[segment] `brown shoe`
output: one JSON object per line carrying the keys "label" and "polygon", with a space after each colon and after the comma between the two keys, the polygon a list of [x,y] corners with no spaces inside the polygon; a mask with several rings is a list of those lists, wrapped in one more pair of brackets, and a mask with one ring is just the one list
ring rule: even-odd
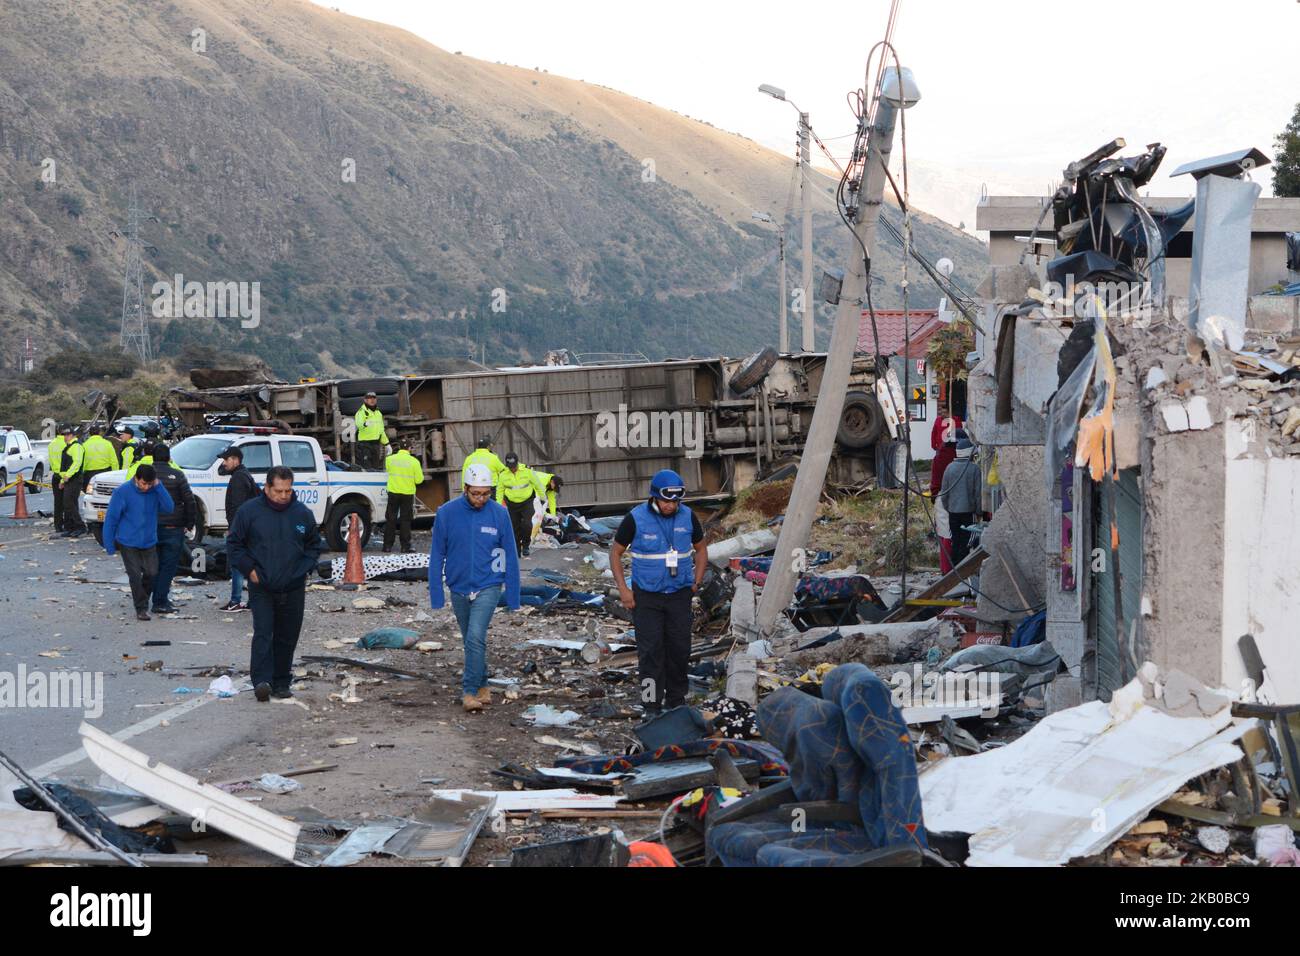
{"label": "brown shoe", "polygon": [[492,702],[491,692],[489,687],[483,686],[477,693],[476,697],[479,702],[485,705],[490,705]]}
{"label": "brown shoe", "polygon": [[483,710],[483,703],[475,696],[469,695],[465,695],[462,700],[463,709],[467,712],[475,712]]}

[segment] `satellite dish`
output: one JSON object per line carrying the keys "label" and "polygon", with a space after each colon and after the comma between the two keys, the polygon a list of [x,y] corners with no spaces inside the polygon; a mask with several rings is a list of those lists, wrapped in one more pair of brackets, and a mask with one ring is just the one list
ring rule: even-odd
{"label": "satellite dish", "polygon": [[936,264],[936,268],[940,274],[945,277],[950,277],[954,270],[954,264],[951,259],[945,257],[938,260]]}

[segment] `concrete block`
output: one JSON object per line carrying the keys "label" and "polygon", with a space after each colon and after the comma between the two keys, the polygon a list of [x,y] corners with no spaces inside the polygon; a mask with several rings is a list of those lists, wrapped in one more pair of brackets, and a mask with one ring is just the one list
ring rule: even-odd
{"label": "concrete block", "polygon": [[1083,685],[1081,679],[1067,676],[1059,676],[1052,682],[1044,687],[1044,698],[1047,714],[1051,714],[1083,704]]}
{"label": "concrete block", "polygon": [[1087,644],[1086,626],[1081,622],[1053,622],[1049,621],[1046,626],[1046,639],[1055,648],[1072,677],[1080,677],[1082,673],[1082,662],[1086,652]]}

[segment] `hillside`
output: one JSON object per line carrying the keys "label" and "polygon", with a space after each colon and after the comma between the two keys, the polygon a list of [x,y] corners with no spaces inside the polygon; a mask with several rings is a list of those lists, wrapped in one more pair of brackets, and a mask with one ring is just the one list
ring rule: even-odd
{"label": "hillside", "polygon": [[[156,318],[151,329],[156,350],[173,355],[187,343],[208,343],[261,355],[283,375],[406,371],[437,358],[485,349],[489,363],[537,358],[549,348],[676,354],[738,353],[775,340],[775,236],[748,218],[755,208],[782,213],[790,188],[790,160],[743,138],[597,85],[448,53],[400,30],[292,0],[0,0],[0,346],[8,352],[28,333],[47,354],[64,344],[115,348],[119,326],[125,219],[131,182],[156,222],[146,222],[145,294],[158,279],[261,283],[260,326],[244,330],[236,319]],[[926,218],[915,237],[922,252],[954,258],[957,280],[973,288],[982,270],[984,248],[947,225]],[[848,234],[822,201],[814,247],[820,263],[841,265]],[[898,250],[884,242],[875,260],[879,306],[897,302]],[[790,222],[791,283],[796,282],[798,225]],[[914,305],[933,305],[933,289],[914,289]],[[493,312],[494,289],[506,290],[506,311]],[[201,27],[205,49],[191,49]]]}

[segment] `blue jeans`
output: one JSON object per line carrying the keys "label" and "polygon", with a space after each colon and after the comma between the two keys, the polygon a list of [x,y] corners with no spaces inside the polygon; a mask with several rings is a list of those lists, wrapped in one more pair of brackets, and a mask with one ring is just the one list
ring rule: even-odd
{"label": "blue jeans", "polygon": [[154,608],[165,607],[169,602],[170,587],[179,565],[180,558],[185,549],[185,540],[183,528],[159,527],[157,533],[158,572],[154,579],[152,591],[152,604]]}
{"label": "blue jeans", "polygon": [[486,683],[486,640],[489,624],[503,588],[499,585],[477,592],[472,601],[469,596],[451,592],[452,608],[462,634],[465,658],[464,673],[462,684],[463,695],[475,695]]}
{"label": "blue jeans", "polygon": [[243,603],[243,595],[245,583],[245,579],[242,573],[237,569],[230,566],[231,584],[231,602],[238,603]]}

